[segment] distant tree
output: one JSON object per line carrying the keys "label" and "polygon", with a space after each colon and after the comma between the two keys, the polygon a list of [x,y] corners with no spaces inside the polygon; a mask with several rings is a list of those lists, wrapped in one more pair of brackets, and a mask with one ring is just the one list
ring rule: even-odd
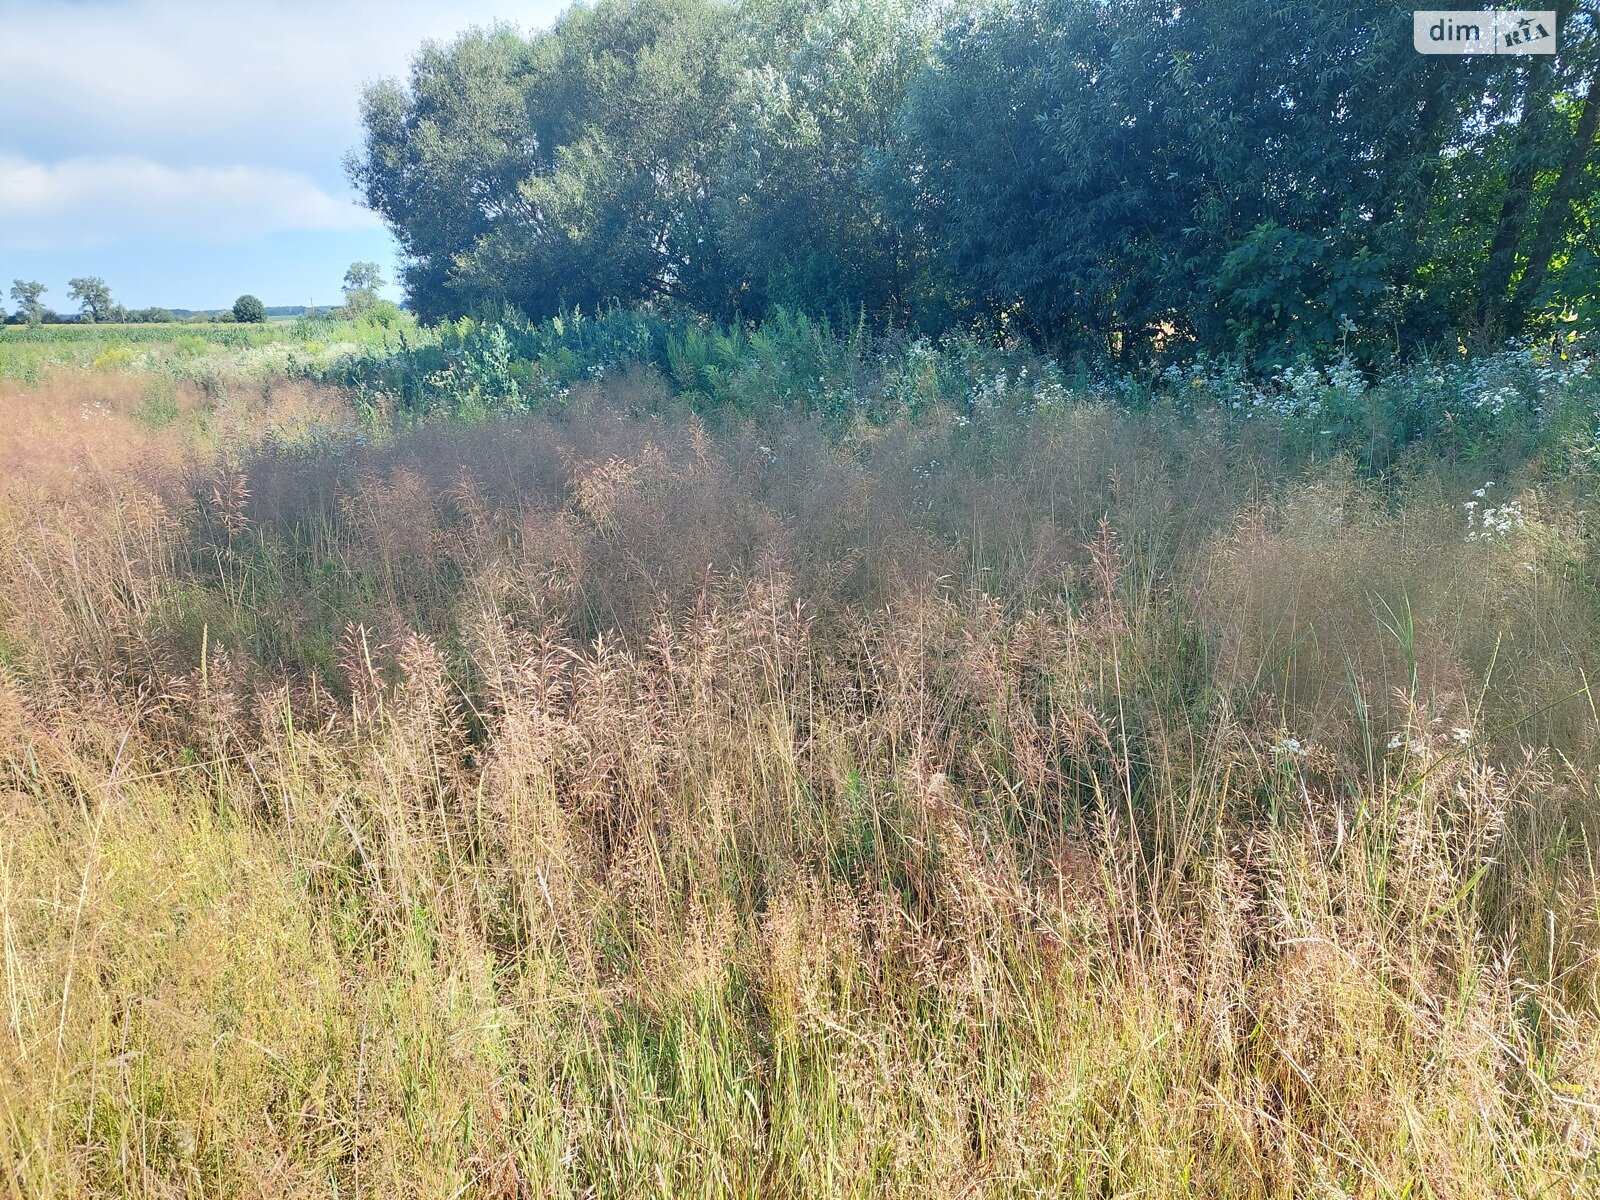
{"label": "distant tree", "polygon": [[69,296],[79,302],[82,319],[90,323],[99,323],[114,316],[115,306],[108,285],[100,277],[77,277],[69,280]]}
{"label": "distant tree", "polygon": [[246,294],[239,297],[232,306],[232,312],[235,319],[240,323],[264,323],[267,318],[266,310],[262,301],[253,295]]}
{"label": "distant tree", "polygon": [[40,299],[47,289],[42,283],[15,279],[10,290],[11,299],[19,306],[20,315],[31,325],[39,325],[47,312]]}
{"label": "distant tree", "polygon": [[369,261],[352,263],[344,275],[343,288],[346,302],[345,306],[351,315],[360,315],[373,307],[378,301],[378,291],[385,283],[378,263]]}

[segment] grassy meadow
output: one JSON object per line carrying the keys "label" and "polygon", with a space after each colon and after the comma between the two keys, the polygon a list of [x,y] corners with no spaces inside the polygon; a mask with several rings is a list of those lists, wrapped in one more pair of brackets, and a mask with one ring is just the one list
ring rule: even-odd
{"label": "grassy meadow", "polygon": [[296,324],[0,334],[0,1195],[15,1197],[1215,1197],[1556,1198],[1600,1195],[1600,711],[1589,688],[1600,666],[1600,358],[1579,342],[1424,362],[1383,377],[1301,366],[1258,380],[1216,360],[1135,375],[1062,366],[1021,351],[833,332],[792,317],[734,332],[618,314],[529,325]]}
{"label": "grassy meadow", "polygon": [[215,378],[259,376],[291,370],[294,362],[326,362],[384,334],[384,327],[374,321],[306,319],[249,325],[212,323],[0,325],[0,379],[38,385],[56,368],[74,368],[112,374],[133,371],[206,385]]}

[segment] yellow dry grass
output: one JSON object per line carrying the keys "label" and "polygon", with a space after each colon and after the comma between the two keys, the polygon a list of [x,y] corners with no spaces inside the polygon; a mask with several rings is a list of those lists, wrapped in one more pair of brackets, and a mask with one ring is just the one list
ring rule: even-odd
{"label": "yellow dry grass", "polygon": [[[1582,690],[1600,642],[1587,574],[1595,546],[1574,494],[1527,476],[1525,529],[1489,544],[1463,541],[1457,477],[1437,466],[1383,489],[1334,464],[1305,474],[1245,460],[1219,438],[1158,418],[1084,407],[980,432],[940,418],[836,439],[799,417],[724,426],[631,414],[599,392],[570,414],[369,438],[263,439],[278,401],[230,424],[188,397],[159,431],[126,416],[141,396],[109,391],[95,486],[12,488],[0,500],[0,1190],[14,1196],[807,1197],[1587,1197],[1600,1191],[1600,891],[1595,880],[1597,718]],[[88,449],[59,440],[84,392],[32,393],[0,452],[56,485]],[[280,397],[300,425],[316,399]]]}

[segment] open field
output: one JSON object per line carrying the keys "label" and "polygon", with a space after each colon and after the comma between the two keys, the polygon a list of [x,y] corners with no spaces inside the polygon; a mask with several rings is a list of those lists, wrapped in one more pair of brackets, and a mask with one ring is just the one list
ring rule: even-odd
{"label": "open field", "polygon": [[[1600,663],[1595,473],[1600,369],[1580,345],[1416,368],[1375,383],[1334,369],[1250,382],[1214,364],[1142,379],[1068,375],[1038,357],[959,344],[851,342],[796,324],[744,333],[618,330],[617,320],[542,329],[348,332],[324,341],[274,326],[202,354],[217,370],[185,375],[182,326],[95,370],[109,343],[38,355],[0,341],[0,829],[0,1193],[15,1196],[806,1196],[1587,1197],[1600,1190],[1600,717],[1587,687]],[[295,371],[256,361],[262,350],[297,354]]]}
{"label": "open field", "polygon": [[384,329],[368,321],[299,320],[250,325],[208,323],[0,326],[0,379],[37,383],[53,368],[65,366],[105,372],[135,370],[194,381],[222,373],[238,377],[284,371],[292,354],[302,362],[327,358],[329,348],[345,353],[376,338],[381,345]]}

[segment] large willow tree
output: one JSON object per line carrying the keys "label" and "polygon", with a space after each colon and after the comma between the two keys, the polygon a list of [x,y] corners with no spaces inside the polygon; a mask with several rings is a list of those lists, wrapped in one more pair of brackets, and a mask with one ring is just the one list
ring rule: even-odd
{"label": "large willow tree", "polygon": [[758,316],[773,305],[940,330],[962,322],[1068,349],[1137,355],[1162,346],[1200,346],[1267,357],[1341,349],[1374,355],[1447,339],[1490,339],[1596,314],[1596,136],[1600,115],[1594,0],[1565,4],[1559,58],[1418,56],[1411,44],[1411,8],[1372,0],[1212,0],[1028,0],[921,8],[916,0],[601,0],[528,37],[500,27],[422,49],[407,80],[378,85],[366,95],[366,145],[350,159],[352,178],[402,241],[410,301],[430,319],[503,303],[537,318],[571,305],[676,304],[725,319]]}

